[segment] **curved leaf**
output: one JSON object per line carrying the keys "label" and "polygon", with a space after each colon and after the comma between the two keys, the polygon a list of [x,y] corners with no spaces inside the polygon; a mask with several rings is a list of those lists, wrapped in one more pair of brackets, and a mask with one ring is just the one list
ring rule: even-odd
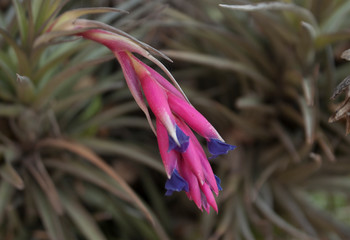
{"label": "curved leaf", "polygon": [[99,157],[92,151],[88,148],[75,142],[73,142],[61,139],[45,139],[38,144],[38,147],[42,148],[45,147],[52,147],[67,150],[76,154],[84,158],[102,170],[107,174],[117,181],[126,194],[128,194],[132,200],[132,201],[145,215],[150,222],[154,224],[155,221],[152,215],[142,201],[124,180],[109,166]]}

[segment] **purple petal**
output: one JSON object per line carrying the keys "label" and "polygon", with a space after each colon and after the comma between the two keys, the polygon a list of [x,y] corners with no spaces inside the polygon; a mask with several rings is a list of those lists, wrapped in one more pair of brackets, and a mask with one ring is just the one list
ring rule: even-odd
{"label": "purple petal", "polygon": [[209,152],[214,156],[211,156],[210,159],[211,159],[223,154],[226,154],[229,153],[227,152],[236,148],[236,146],[231,145],[221,141],[222,140],[214,139],[213,138],[207,143]]}
{"label": "purple petal", "polygon": [[169,147],[168,151],[175,150],[179,152],[185,152],[187,149],[189,145],[189,136],[187,136],[176,124],[176,135],[178,140],[180,144],[180,146],[177,145],[173,138],[169,136]]}
{"label": "purple petal", "polygon": [[186,180],[183,179],[180,175],[176,169],[175,169],[172,174],[170,179],[168,179],[165,185],[165,187],[167,191],[165,194],[167,196],[173,195],[171,194],[175,191],[177,191],[178,192],[183,190],[187,192],[189,191],[189,186]]}
{"label": "purple petal", "polygon": [[223,190],[220,184],[221,184],[221,182],[220,178],[215,175],[214,174],[217,185],[218,188],[221,192]]}

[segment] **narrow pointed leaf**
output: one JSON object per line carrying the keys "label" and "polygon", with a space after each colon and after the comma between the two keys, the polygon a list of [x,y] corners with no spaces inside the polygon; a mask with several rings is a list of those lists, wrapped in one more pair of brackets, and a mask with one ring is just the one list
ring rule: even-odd
{"label": "narrow pointed leaf", "polygon": [[41,190],[33,183],[29,187],[30,190],[34,199],[35,204],[38,211],[40,215],[46,230],[48,234],[52,240],[60,240],[65,239],[64,236],[64,230],[60,222],[60,220],[57,214]]}
{"label": "narrow pointed leaf", "polygon": [[146,206],[136,194],[124,180],[109,166],[99,157],[93,152],[88,148],[84,146],[77,143],[60,139],[46,139],[41,141],[38,146],[42,148],[43,147],[52,147],[61,149],[65,149],[78,155],[84,158],[90,162],[98,167],[109,175],[118,182],[125,192],[132,198],[135,205],[139,207],[139,208],[145,215],[151,223],[156,223],[152,215]]}
{"label": "narrow pointed leaf", "polygon": [[299,15],[309,21],[313,26],[317,26],[317,22],[312,13],[308,10],[304,8],[297,5],[291,3],[275,2],[260,2],[262,3],[253,4],[237,5],[233,5],[219,4],[220,7],[236,10],[245,11],[252,11],[273,10],[284,10],[291,11]]}
{"label": "narrow pointed leaf", "polygon": [[58,169],[70,174],[75,177],[92,183],[112,193],[122,200],[128,201],[132,201],[129,196],[125,195],[124,191],[120,187],[118,183],[117,183],[111,178],[99,169],[95,167],[84,164],[72,159],[67,162],[61,160],[53,160],[45,160],[45,166],[51,169]]}
{"label": "narrow pointed leaf", "polygon": [[81,16],[88,14],[94,14],[110,12],[121,12],[126,13],[125,11],[113,8],[104,7],[100,7],[98,8],[82,8],[68,11],[59,16],[55,22],[54,25],[51,30],[61,29],[65,27],[65,25],[74,22],[74,20]]}
{"label": "narrow pointed leaf", "polygon": [[68,193],[62,193],[61,196],[61,200],[67,213],[70,217],[76,226],[82,232],[86,239],[93,240],[105,240],[107,239],[103,234],[99,228],[96,222],[86,209],[77,201],[71,197],[70,198]]}
{"label": "narrow pointed leaf", "polygon": [[20,176],[12,166],[10,163],[5,162],[5,164],[1,167],[0,168],[0,174],[2,178],[3,178],[15,187],[20,190],[24,189],[24,183],[21,177]]}
{"label": "narrow pointed leaf", "polygon": [[3,221],[6,208],[8,206],[15,189],[12,186],[9,182],[5,181],[1,181],[0,184],[0,222],[1,225]]}
{"label": "narrow pointed leaf", "polygon": [[290,234],[298,239],[301,239],[316,240],[316,238],[312,237],[297,229],[293,226],[288,223],[280,216],[270,208],[266,202],[259,197],[258,197],[255,202],[259,210],[265,215],[267,219]]}

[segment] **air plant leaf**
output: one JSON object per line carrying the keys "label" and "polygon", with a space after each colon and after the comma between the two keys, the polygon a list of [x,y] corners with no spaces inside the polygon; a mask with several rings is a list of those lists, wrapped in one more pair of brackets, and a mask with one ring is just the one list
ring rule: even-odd
{"label": "air plant leaf", "polygon": [[312,202],[308,199],[307,199],[305,195],[300,192],[295,193],[297,201],[301,205],[302,205],[305,212],[309,217],[311,222],[312,222],[317,226],[322,229],[327,229],[331,232],[332,232],[336,233],[345,238],[345,239],[350,237],[350,231],[346,224],[337,220],[332,215],[325,211],[319,208],[314,206]]}
{"label": "air plant leaf", "polygon": [[56,102],[57,103],[53,106],[53,110],[56,112],[60,112],[75,103],[78,102],[82,101],[87,100],[93,97],[108,91],[112,91],[114,90],[121,89],[120,88],[119,84],[111,82],[106,82],[105,84],[101,84],[97,86],[96,86],[73,93],[68,97],[60,100]]}
{"label": "air plant leaf", "polygon": [[3,178],[15,187],[20,190],[24,189],[24,183],[22,179],[10,163],[5,162],[0,168],[0,174],[2,178]]}
{"label": "air plant leaf", "polygon": [[58,169],[70,174],[80,179],[83,179],[96,185],[104,189],[113,194],[119,198],[126,201],[130,202],[133,200],[129,196],[125,195],[124,191],[120,188],[118,184],[109,176],[104,174],[100,169],[81,163],[75,160],[71,160],[68,162],[61,159],[60,160],[46,159],[45,162],[45,166],[50,169]]}
{"label": "air plant leaf", "polygon": [[47,103],[50,99],[51,98],[55,96],[55,92],[57,91],[57,87],[63,83],[65,81],[69,80],[69,77],[82,71],[83,70],[95,65],[105,62],[111,59],[113,57],[109,56],[105,56],[98,59],[96,59],[89,61],[83,62],[75,65],[69,68],[57,75],[45,86],[40,90],[36,96],[36,104],[41,105],[41,106],[47,104]]}
{"label": "air plant leaf", "polygon": [[340,27],[344,22],[343,20],[347,13],[348,14],[350,10],[350,2],[344,2],[344,4],[336,5],[335,8],[331,14],[322,22],[321,26],[322,32],[328,33],[333,32],[334,32],[334,29],[339,29]]}
{"label": "air plant leaf", "polygon": [[19,100],[27,103],[31,101],[34,97],[35,96],[36,88],[30,78],[26,76],[22,76],[18,74],[16,74],[17,79],[16,80],[16,87],[17,95],[19,96]]}
{"label": "air plant leaf", "polygon": [[134,204],[140,208],[140,209],[145,215],[151,223],[155,223],[152,215],[144,204],[129,186],[117,173],[100,158],[93,152],[88,148],[84,146],[77,143],[71,142],[65,140],[55,139],[47,139],[42,141],[39,145],[41,147],[51,147],[68,150],[69,151],[75,153],[80,156],[83,157],[90,162],[98,167],[105,172],[120,184],[123,189],[131,198]]}
{"label": "air plant leaf", "polygon": [[308,144],[312,144],[315,139],[316,129],[316,121],[317,121],[313,107],[308,106],[305,99],[303,98],[299,98],[300,105],[302,110],[305,124],[305,129],[306,141]]}
{"label": "air plant leaf", "polygon": [[0,199],[0,224],[2,224],[4,219],[4,214],[5,216],[6,209],[9,205],[12,196],[15,191],[14,187],[7,181],[1,181],[0,184],[0,195],[2,196]]}
{"label": "air plant leaf", "polygon": [[17,65],[18,71],[20,74],[24,74],[29,71],[29,61],[27,57],[23,51],[18,45],[8,32],[4,29],[0,28],[0,33],[3,37],[14,50],[16,54],[17,58],[17,63],[22,63]]}
{"label": "air plant leaf", "polygon": [[18,116],[22,111],[23,113],[24,107],[22,105],[14,104],[0,104],[0,116],[5,117],[14,117]]}
{"label": "air plant leaf", "polygon": [[60,194],[63,205],[65,208],[68,214],[76,226],[78,228],[79,228],[86,238],[86,239],[93,240],[105,240],[107,239],[98,227],[96,222],[86,209],[76,200],[71,197],[69,192],[67,193],[62,193]]}
{"label": "air plant leaf", "polygon": [[235,62],[231,60],[210,56],[198,53],[183,52],[179,51],[174,51],[168,50],[162,52],[173,58],[180,60],[192,62],[225,70],[229,70],[231,71],[240,72],[246,74],[256,81],[264,87],[269,88],[274,88],[264,76],[260,75],[260,73],[256,72],[252,69],[238,62]]}
{"label": "air plant leaf", "polygon": [[259,209],[263,212],[267,219],[283,229],[288,232],[292,235],[299,239],[305,239],[316,240],[316,238],[306,234],[303,232],[297,229],[288,223],[277,214],[268,206],[264,200],[259,197],[259,198],[256,199],[256,204]]}
{"label": "air plant leaf", "polygon": [[41,32],[47,25],[50,20],[52,20],[67,3],[70,0],[53,0],[41,2],[40,0],[32,0],[33,15],[35,23],[35,24],[34,28],[39,32]]}
{"label": "air plant leaf", "polygon": [[60,221],[59,217],[56,213],[52,206],[47,200],[44,196],[43,192],[34,184],[32,184],[29,188],[29,189],[32,193],[37,210],[41,216],[41,218],[48,234],[53,240],[58,240],[65,239],[64,234],[64,229]]}
{"label": "air plant leaf", "polygon": [[104,125],[114,120],[112,119],[114,118],[122,115],[136,110],[139,107],[133,102],[127,102],[111,108],[93,117],[87,121],[84,122],[78,126],[73,130],[74,134],[85,130],[91,127]]}
{"label": "air plant leaf", "polygon": [[63,214],[63,210],[62,205],[59,198],[58,192],[55,185],[53,181],[49,175],[45,167],[41,161],[40,157],[36,156],[35,156],[31,165],[28,166],[28,168],[34,179],[35,179],[42,190],[47,197],[54,210],[55,210],[58,215],[62,215]]}
{"label": "air plant leaf", "polygon": [[115,153],[115,154],[122,155],[129,157],[134,160],[149,166],[160,172],[163,172],[163,166],[157,161],[150,156],[149,156],[145,154],[140,150],[131,146],[115,141],[107,141],[91,138],[93,139],[82,139],[80,142],[96,152],[99,153],[103,155]]}
{"label": "air plant leaf", "polygon": [[274,2],[261,2],[263,3],[251,4],[239,5],[235,5],[219,4],[220,7],[236,10],[245,11],[255,11],[270,10],[274,10],[279,11],[284,10],[291,11],[305,18],[308,22],[314,26],[317,26],[317,22],[312,13],[306,9],[292,3]]}
{"label": "air plant leaf", "polygon": [[16,11],[16,15],[18,24],[20,31],[22,41],[24,42],[27,37],[28,33],[28,22],[26,16],[25,9],[23,5],[24,4],[21,4],[19,0],[14,0],[12,1],[15,7]]}
{"label": "air plant leaf", "polygon": [[62,38],[60,37],[65,37],[80,33],[90,29],[95,29],[92,27],[86,27],[88,28],[76,29],[61,31],[57,31],[45,33],[36,38],[34,44],[34,48],[36,48],[48,46],[52,45],[52,43],[53,39]]}
{"label": "air plant leaf", "polygon": [[239,227],[241,230],[243,236],[248,240],[254,240],[257,238],[255,238],[251,228],[250,227],[247,220],[247,215],[246,217],[244,210],[243,212],[243,207],[240,201],[237,201],[237,205],[236,210],[237,218],[241,220],[238,223]]}
{"label": "air plant leaf", "polygon": [[64,25],[69,25],[81,16],[89,14],[95,14],[111,12],[118,12],[127,13],[126,11],[118,9],[105,7],[101,7],[97,8],[83,8],[67,11],[63,14],[58,17],[54,22],[53,25],[50,30],[54,30],[53,31],[57,28],[63,28],[66,26]]}
{"label": "air plant leaf", "polygon": [[279,201],[283,206],[284,208],[288,209],[289,214],[296,220],[301,228],[305,229],[306,232],[311,236],[318,237],[316,231],[305,215],[302,209],[293,198],[293,197],[288,190],[281,186],[276,185],[275,187],[276,197],[281,200]]}

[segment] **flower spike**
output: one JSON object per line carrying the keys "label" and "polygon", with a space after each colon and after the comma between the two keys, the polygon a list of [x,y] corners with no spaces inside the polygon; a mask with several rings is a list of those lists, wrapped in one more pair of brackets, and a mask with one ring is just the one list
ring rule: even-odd
{"label": "flower spike", "polygon": [[[104,45],[112,51],[119,62],[131,93],[138,105],[144,113],[153,131],[157,137],[159,150],[168,179],[165,184],[166,191],[165,195],[169,196],[175,191],[185,191],[189,199],[193,201],[200,210],[209,212],[211,207],[218,213],[218,208],[215,198],[222,189],[220,179],[214,174],[207,157],[200,143],[192,131],[192,129],[207,140],[209,151],[213,158],[232,150],[236,147],[226,143],[209,121],[193,107],[172,75],[159,60],[150,54],[155,53],[169,60],[166,56],[153,48],[122,31],[96,21],[86,20],[77,18],[88,13],[96,13],[110,11],[110,9],[81,9],[67,12],[56,19],[47,32],[35,40],[38,45],[51,40],[56,37],[71,35],[83,37]],[[150,60],[162,70],[170,78],[172,84],[160,74],[133,55],[134,52]],[[150,116],[149,109],[153,112],[156,122],[156,128],[154,127]]]}

